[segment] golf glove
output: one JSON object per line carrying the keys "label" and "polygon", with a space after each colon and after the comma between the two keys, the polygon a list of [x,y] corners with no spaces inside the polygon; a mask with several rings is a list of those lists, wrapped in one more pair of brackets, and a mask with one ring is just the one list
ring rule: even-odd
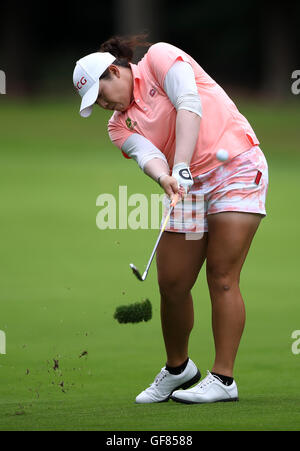
{"label": "golf glove", "polygon": [[180,189],[180,185],[184,190],[185,194],[187,194],[187,193],[193,184],[193,180],[189,167],[185,164],[187,163],[177,163],[173,168],[172,175],[177,181],[177,182]]}

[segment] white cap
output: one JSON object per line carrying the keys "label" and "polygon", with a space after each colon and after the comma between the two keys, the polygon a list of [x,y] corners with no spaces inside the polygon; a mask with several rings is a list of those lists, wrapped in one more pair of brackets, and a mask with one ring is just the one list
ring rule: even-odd
{"label": "white cap", "polygon": [[82,98],[80,109],[80,115],[83,117],[87,117],[91,115],[93,106],[97,99],[99,90],[99,78],[111,64],[115,61],[116,57],[107,52],[96,52],[86,56],[77,61],[73,74],[73,83],[75,88]]}

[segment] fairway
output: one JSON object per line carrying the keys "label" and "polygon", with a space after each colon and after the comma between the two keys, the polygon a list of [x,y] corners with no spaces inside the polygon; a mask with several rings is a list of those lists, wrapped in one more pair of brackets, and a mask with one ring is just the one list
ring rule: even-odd
{"label": "fairway", "polygon": [[[1,194],[1,255],[0,328],[6,335],[6,354],[0,354],[0,430],[104,430],[109,431],[300,430],[300,354],[292,353],[292,331],[300,330],[299,277],[299,167],[300,117],[299,104],[269,105],[262,102],[236,102],[240,110],[248,119],[256,132],[269,163],[270,181],[267,203],[268,217],[262,221],[242,273],[241,285],[247,312],[246,326],[236,362],[235,375],[239,390],[240,402],[205,405],[183,405],[172,402],[152,405],[135,405],[135,396],[150,384],[166,361],[160,327],[159,296],[154,261],[145,283],[137,282],[128,265],[132,262],[144,270],[159,230],[99,230],[96,225],[97,208],[96,199],[101,193],[111,193],[118,199],[119,186],[127,186],[128,194],[141,193],[150,198],[151,193],[161,194],[161,188],[142,173],[133,161],[125,160],[111,144],[106,131],[106,120],[111,114],[99,110],[85,121],[78,114],[78,98],[64,101],[50,100],[15,103],[2,95],[0,104]],[[190,355],[205,376],[214,359],[210,301],[203,269],[193,291],[195,307],[195,325],[191,336]],[[145,324],[120,324],[112,317],[117,306],[136,302],[147,298],[151,300],[154,317]]]}

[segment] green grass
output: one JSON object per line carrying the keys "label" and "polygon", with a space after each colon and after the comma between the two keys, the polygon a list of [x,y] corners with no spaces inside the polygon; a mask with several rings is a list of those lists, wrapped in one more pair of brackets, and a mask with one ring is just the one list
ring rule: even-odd
{"label": "green grass", "polygon": [[[118,197],[118,186],[128,185],[128,195],[139,192],[149,196],[151,192],[160,193],[159,187],[141,173],[133,162],[125,160],[110,143],[106,133],[106,114],[99,111],[86,121],[78,116],[78,99],[64,102],[50,101],[27,103],[15,103],[2,95],[0,105],[1,191],[0,330],[5,331],[7,342],[6,355],[0,355],[0,430],[188,430],[300,430],[300,396],[299,383],[300,355],[293,355],[291,333],[300,328],[299,281],[299,212],[298,208],[299,170],[300,112],[294,105],[270,105],[247,102],[239,106],[256,130],[269,163],[270,183],[267,207],[268,213],[257,234],[242,274],[242,285],[247,311],[247,322],[236,364],[235,374],[240,394],[240,403],[190,406],[170,402],[162,405],[134,405],[135,396],[150,383],[166,360],[160,329],[159,302],[155,265],[151,268],[147,281],[141,285],[132,275],[128,266],[131,261],[143,268],[157,235],[157,230],[99,230],[96,226],[96,197],[102,193],[112,193]],[[193,291],[196,317],[195,325],[191,338],[190,355],[198,364],[203,374],[211,367],[214,355],[210,321],[211,310],[205,275],[201,274]],[[153,319],[147,323],[121,326],[112,318],[117,305],[135,302],[147,297],[152,301]],[[59,368],[54,369],[54,359],[58,361]]]}

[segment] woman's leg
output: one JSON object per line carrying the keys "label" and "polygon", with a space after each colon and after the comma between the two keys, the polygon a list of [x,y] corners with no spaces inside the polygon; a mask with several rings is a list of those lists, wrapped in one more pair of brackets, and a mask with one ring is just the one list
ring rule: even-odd
{"label": "woman's leg", "polygon": [[261,220],[262,216],[257,214],[233,212],[224,212],[216,214],[208,215],[208,224],[209,232],[207,248],[207,278],[212,304],[212,323],[216,354],[212,371],[219,374],[232,377],[233,373],[234,362],[244,327],[245,319],[245,308],[239,286],[240,273],[251,244],[253,238]]}
{"label": "woman's leg", "polygon": [[191,291],[206,257],[207,232],[202,239],[190,241],[185,239],[185,233],[165,232],[162,238],[157,251],[157,263],[158,279],[161,296],[161,318],[162,328],[167,356],[167,365],[174,367],[181,365],[188,358],[188,343],[194,320],[193,303]]}

